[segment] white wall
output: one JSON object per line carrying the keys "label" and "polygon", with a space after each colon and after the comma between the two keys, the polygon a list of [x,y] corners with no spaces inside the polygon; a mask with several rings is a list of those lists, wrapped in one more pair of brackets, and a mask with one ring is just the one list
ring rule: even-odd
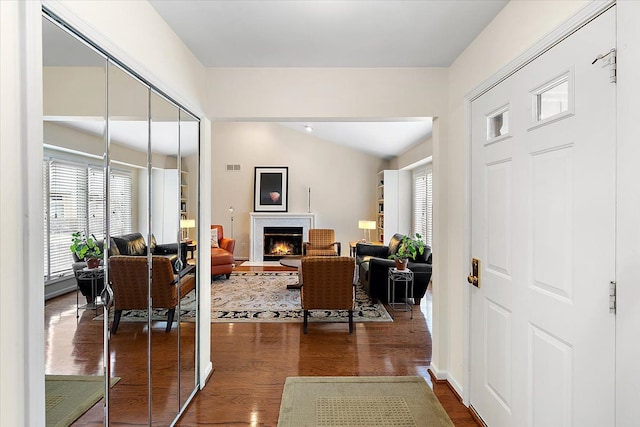
{"label": "white wall", "polygon": [[[250,244],[249,239],[250,227],[249,213],[253,211],[254,166],[288,166],[289,186],[289,202],[288,211],[292,213],[303,213],[308,211],[308,196],[307,187],[311,187],[311,211],[316,214],[316,228],[335,228],[336,239],[342,243],[342,254],[348,256],[349,252],[348,241],[361,239],[362,230],[358,229],[358,220],[375,218],[375,203],[376,173],[386,165],[384,160],[346,147],[326,142],[315,137],[274,123],[264,122],[219,122],[212,125],[213,146],[211,162],[212,190],[212,222],[223,225],[226,237],[230,235],[230,217],[228,209],[231,204],[234,208],[234,236],[236,240],[235,257],[248,259]],[[225,164],[241,164],[241,172],[226,172]]]}
{"label": "white wall", "polygon": [[616,422],[618,426],[636,426],[640,415],[640,407],[637,403],[637,387],[640,376],[640,346],[638,342],[638,325],[640,325],[640,288],[637,281],[640,276],[640,230],[637,213],[640,208],[640,192],[637,187],[640,180],[640,169],[637,165],[640,158],[640,120],[640,80],[637,75],[640,68],[640,2],[632,1],[620,1],[618,5],[618,88],[617,93],[618,129],[618,162],[617,225],[618,229],[617,248],[617,261],[618,305],[616,324]]}
{"label": "white wall", "polygon": [[465,248],[468,241],[466,218],[467,207],[466,202],[468,153],[465,140],[465,128],[464,96],[482,83],[588,3],[584,1],[515,1],[507,4],[499,14],[456,60],[449,69],[449,105],[447,120],[450,125],[446,130],[446,146],[435,147],[442,142],[434,139],[434,165],[443,168],[434,170],[434,206],[440,207],[438,233],[434,237],[438,256],[434,256],[434,268],[441,283],[446,284],[446,288],[434,304],[434,328],[439,330],[434,339],[433,364],[439,377],[447,378],[461,393],[465,375],[463,359],[465,346],[464,337],[464,294],[469,261],[465,253]]}
{"label": "white wall", "polygon": [[36,2],[13,2],[1,1],[0,6],[0,207],[0,270],[0,404],[1,424],[9,426],[40,426],[45,424],[44,387],[44,307],[43,264],[32,260],[43,260],[42,163],[42,105],[40,5]]}
{"label": "white wall", "polygon": [[106,0],[43,0],[43,4],[74,26],[111,54],[126,64],[148,80],[197,114],[203,112],[202,96],[205,83],[205,69],[193,54],[177,36],[147,1],[128,1],[114,2]]}
{"label": "white wall", "polygon": [[211,68],[207,72],[207,100],[206,107],[208,116],[215,119],[280,118],[391,118],[436,116],[445,110],[447,91],[447,70],[442,68],[383,68],[379,69],[353,68]]}
{"label": "white wall", "polygon": [[397,170],[410,166],[417,162],[422,161],[433,156],[433,140],[432,136],[431,136],[412,147],[390,161],[390,169]]}

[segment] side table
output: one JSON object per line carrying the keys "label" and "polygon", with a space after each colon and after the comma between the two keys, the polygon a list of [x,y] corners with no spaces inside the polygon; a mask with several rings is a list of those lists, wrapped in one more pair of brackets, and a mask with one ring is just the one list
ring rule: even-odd
{"label": "side table", "polygon": [[[394,267],[389,269],[388,274],[388,304],[393,311],[410,311],[411,313],[411,320],[413,317],[413,308],[409,300],[409,295],[413,296],[414,273],[407,268],[404,270],[399,270]],[[404,285],[405,293],[404,292],[405,299],[403,303],[395,303],[395,291],[396,283]],[[396,309],[397,306],[402,306],[403,310]]]}
{"label": "side table", "polygon": [[100,278],[104,279],[104,266],[99,266],[99,267],[91,269],[87,267],[76,271],[76,278],[78,279],[91,280],[92,285],[91,289],[92,295],[92,302],[82,306],[81,308],[79,305],[79,297],[78,295],[79,289],[78,285],[76,291],[76,317],[79,318],[79,308],[88,309],[93,309],[97,312],[97,308],[103,305],[101,301],[98,301],[97,290],[97,282]]}
{"label": "side table", "polygon": [[197,241],[193,240],[194,241],[188,242],[186,244],[186,253],[191,255],[186,259],[193,259],[194,257],[194,253],[197,249]]}

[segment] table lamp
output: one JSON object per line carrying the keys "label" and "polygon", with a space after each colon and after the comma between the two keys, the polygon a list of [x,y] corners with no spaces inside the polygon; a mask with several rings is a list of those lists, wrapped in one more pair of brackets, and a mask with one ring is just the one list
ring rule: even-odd
{"label": "table lamp", "polygon": [[182,238],[183,242],[188,240],[188,229],[193,228],[195,228],[195,219],[181,219],[180,222],[180,226],[182,234]]}
{"label": "table lamp", "polygon": [[359,220],[358,227],[359,229],[363,229],[364,236],[363,241],[365,242],[370,241],[370,231],[368,230],[372,230],[376,228],[376,223],[375,221],[363,220]]}

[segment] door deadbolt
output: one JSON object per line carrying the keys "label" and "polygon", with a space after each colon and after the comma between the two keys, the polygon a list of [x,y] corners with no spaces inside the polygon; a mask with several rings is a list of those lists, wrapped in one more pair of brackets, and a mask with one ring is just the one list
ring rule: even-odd
{"label": "door deadbolt", "polygon": [[472,263],[472,272],[467,278],[468,282],[473,285],[479,288],[480,286],[480,260],[477,258],[472,258],[471,265]]}

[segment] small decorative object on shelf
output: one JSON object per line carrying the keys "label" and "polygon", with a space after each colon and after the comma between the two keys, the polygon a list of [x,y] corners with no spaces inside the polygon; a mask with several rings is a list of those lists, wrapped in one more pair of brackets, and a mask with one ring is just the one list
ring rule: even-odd
{"label": "small decorative object on shelf", "polygon": [[97,243],[96,237],[92,233],[88,238],[83,231],[79,231],[72,234],[72,244],[69,249],[80,259],[87,261],[87,267],[91,269],[99,267],[100,258],[102,257],[102,250]]}

